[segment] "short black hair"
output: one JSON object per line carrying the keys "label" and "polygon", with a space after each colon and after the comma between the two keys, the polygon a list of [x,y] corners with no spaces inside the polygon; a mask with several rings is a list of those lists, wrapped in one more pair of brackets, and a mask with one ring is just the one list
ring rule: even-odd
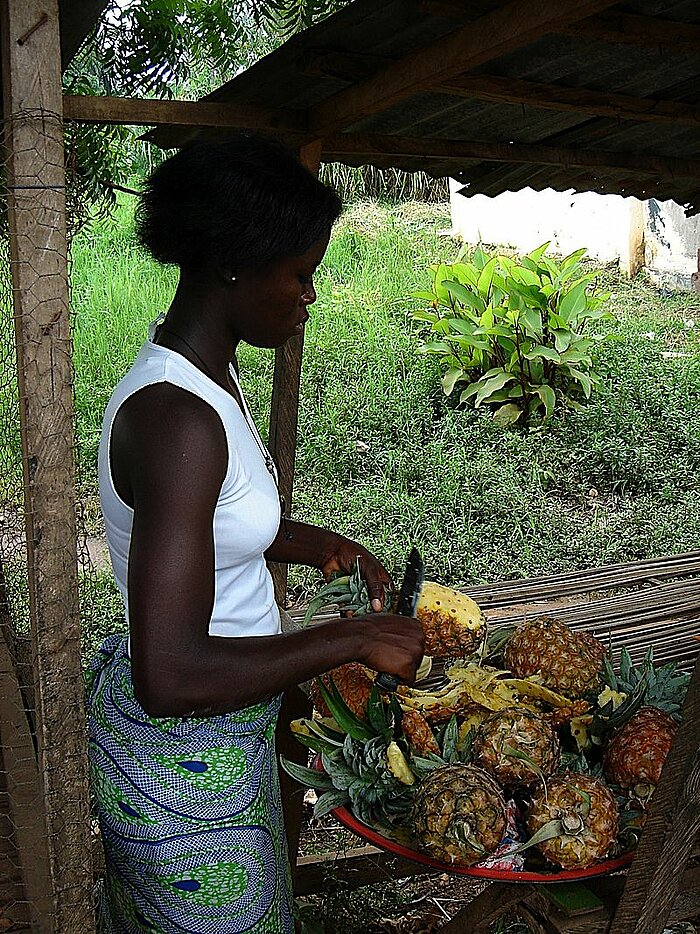
{"label": "short black hair", "polygon": [[136,231],[140,243],[158,262],[196,270],[213,261],[233,273],[244,268],[257,268],[284,256],[301,255],[329,232],[342,209],[341,199],[335,190],[323,184],[301,164],[294,153],[275,139],[255,134],[237,133],[218,141],[196,140],[189,142],[155,169],[145,183],[136,216]]}

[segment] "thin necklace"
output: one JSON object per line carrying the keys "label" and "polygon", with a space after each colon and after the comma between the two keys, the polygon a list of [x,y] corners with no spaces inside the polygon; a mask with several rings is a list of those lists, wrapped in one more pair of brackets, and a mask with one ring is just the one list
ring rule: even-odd
{"label": "thin necklace", "polygon": [[[286,503],[284,496],[279,492],[279,480],[276,465],[269,451],[263,441],[252,418],[249,414],[236,378],[235,383],[230,383],[231,387],[235,390],[234,397],[246,423],[260,451],[266,468],[277,488],[285,540],[291,540],[293,536],[287,524]],[[222,388],[221,384],[197,351],[186,339],[163,323],[158,326],[158,332],[165,331],[180,340],[190,351],[200,363],[206,375]],[[231,371],[229,367],[228,373],[230,378]]]}

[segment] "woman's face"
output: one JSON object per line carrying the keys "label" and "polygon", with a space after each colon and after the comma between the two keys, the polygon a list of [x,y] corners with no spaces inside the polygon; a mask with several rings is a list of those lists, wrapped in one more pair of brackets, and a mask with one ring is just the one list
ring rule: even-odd
{"label": "woman's face", "polygon": [[317,299],[313,283],[313,276],[324,255],[328,245],[328,236],[314,243],[303,255],[284,257],[257,269],[243,270],[238,276],[233,289],[236,312],[234,322],[237,338],[253,346],[273,348],[281,346],[294,335],[302,333],[304,324],[309,317],[308,307]]}

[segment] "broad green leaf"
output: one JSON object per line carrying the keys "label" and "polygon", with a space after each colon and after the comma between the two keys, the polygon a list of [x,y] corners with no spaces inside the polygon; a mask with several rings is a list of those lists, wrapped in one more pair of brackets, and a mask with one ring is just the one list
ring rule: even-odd
{"label": "broad green leaf", "polygon": [[472,257],[473,264],[480,272],[488,262],[489,260],[488,256],[482,250],[480,246],[477,246]]}
{"label": "broad green leaf", "polygon": [[442,319],[446,326],[446,333],[449,333],[450,330],[455,331],[461,334],[473,334],[477,332],[473,321],[458,317],[446,317]]}
{"label": "broad green leaf", "polygon": [[473,300],[473,293],[464,285],[453,279],[449,279],[444,281],[444,286],[452,297],[463,304],[471,305]]}
{"label": "broad green leaf", "polygon": [[561,354],[561,361],[571,364],[572,363],[578,363],[585,362],[589,367],[591,364],[591,359],[590,355],[583,352],[572,349],[570,349]]}
{"label": "broad green leaf", "polygon": [[522,411],[518,405],[514,403],[508,403],[501,406],[494,412],[493,419],[495,423],[502,427],[507,427],[516,423],[522,415]]}
{"label": "broad green leaf", "polygon": [[523,311],[521,319],[525,326],[527,331],[531,337],[540,338],[543,336],[543,330],[541,314],[537,308],[528,308]]}
{"label": "broad green leaf", "polygon": [[497,257],[494,257],[482,268],[477,285],[478,291],[482,298],[487,299],[490,291],[491,285],[497,262]]}
{"label": "broad green leaf", "polygon": [[410,296],[416,299],[431,302],[437,301],[437,297],[434,292],[429,291],[425,290],[418,290],[410,293]]}
{"label": "broad green leaf", "polygon": [[553,329],[553,331],[555,342],[555,349],[561,353],[565,352],[570,346],[573,334],[568,330],[560,328]]}
{"label": "broad green leaf", "polygon": [[442,388],[445,395],[449,396],[452,392],[456,383],[464,376],[464,371],[462,368],[450,367],[442,377]]}
{"label": "broad green leaf", "polygon": [[539,344],[534,346],[531,350],[523,355],[528,359],[541,358],[551,360],[556,362],[560,362],[560,354],[552,348]]}
{"label": "broad green leaf", "polygon": [[558,312],[565,320],[569,321],[574,318],[585,308],[586,302],[586,297],[585,295],[586,283],[580,282],[564,295],[558,306]]}
{"label": "broad green leaf", "polygon": [[467,401],[478,392],[479,388],[479,381],[475,381],[465,388],[460,395],[460,403]]}
{"label": "broad green leaf", "polygon": [[438,315],[434,312],[430,312],[426,310],[420,310],[411,312],[411,316],[414,320],[427,322],[432,324],[438,320]]}
{"label": "broad green leaf", "polygon": [[425,353],[451,353],[452,349],[449,344],[444,341],[436,341],[422,344],[420,350]]}
{"label": "broad green leaf", "polygon": [[547,241],[542,244],[527,254],[527,257],[537,263],[539,263],[542,257],[551,244],[551,241]]}
{"label": "broad green leaf", "polygon": [[491,394],[501,389],[509,383],[515,381],[515,376],[506,372],[492,377],[481,385],[477,393],[475,403],[477,407],[482,403],[488,400]]}
{"label": "broad green leaf", "polygon": [[585,397],[590,399],[593,384],[591,377],[587,374],[573,367],[568,366],[567,369],[570,375],[579,382],[582,387]]}
{"label": "broad green leaf", "polygon": [[546,417],[549,418],[553,414],[556,402],[556,397],[555,392],[550,385],[544,384],[533,388],[533,392],[541,399],[545,407]]}

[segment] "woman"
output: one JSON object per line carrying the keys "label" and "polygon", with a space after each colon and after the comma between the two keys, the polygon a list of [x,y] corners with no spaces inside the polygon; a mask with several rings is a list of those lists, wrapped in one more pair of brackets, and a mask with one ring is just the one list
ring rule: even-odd
{"label": "woman", "polygon": [[415,621],[391,615],[361,617],[283,635],[266,561],[302,563],[324,571],[351,570],[358,556],[376,610],[381,608],[390,579],[380,562],[360,545],[330,531],[287,520],[281,524],[275,468],[249,415],[234,365],[239,342],[274,349],[302,330],[316,296],[312,278],[325,252],[341,201],[285,150],[269,140],[242,135],[220,143],[193,142],[160,166],[146,184],[136,222],[140,242],[159,262],[179,265],[179,284],[167,314],[158,322],[106,408],[99,458],[100,492],[114,574],[125,601],[130,637],[107,639],[94,665],[90,723],[91,772],[107,861],[102,913],[109,932],[195,932],[201,934],[253,931],[282,934],[293,929],[288,869],[274,749],[274,730],[282,690],[353,659],[412,682],[422,653],[422,631]]}

